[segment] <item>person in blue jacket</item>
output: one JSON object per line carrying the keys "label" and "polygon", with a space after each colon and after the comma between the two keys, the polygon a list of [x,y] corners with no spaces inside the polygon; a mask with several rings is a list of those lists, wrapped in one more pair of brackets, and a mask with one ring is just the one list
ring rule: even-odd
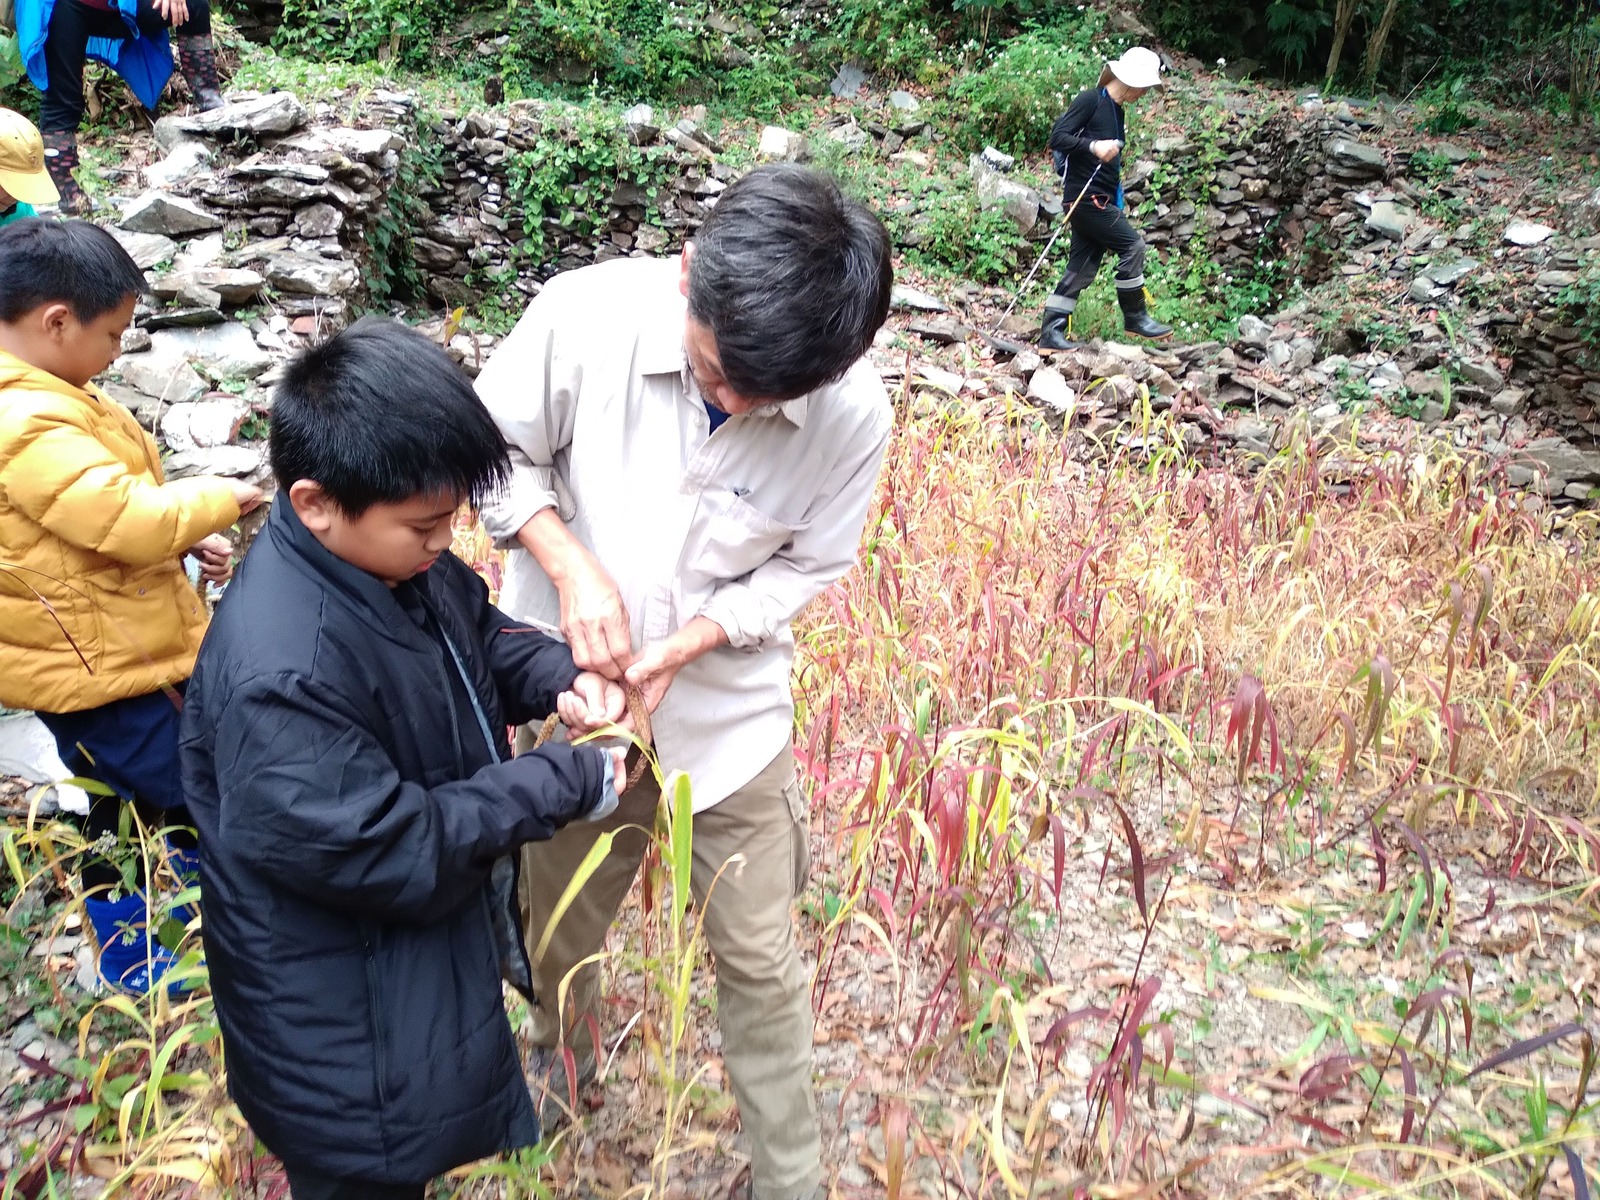
{"label": "person in blue jacket", "polygon": [[87,57],[115,68],[145,108],[154,109],[173,71],[173,60],[169,29],[174,32],[179,66],[200,110],[222,106],[211,27],[209,0],[16,0],[15,13],[19,48],[30,79],[43,94],[39,124],[46,149],[46,165],[60,195],[60,210],[77,215],[87,211],[86,197],[73,176],[78,164],[77,132],[84,112],[83,71]]}

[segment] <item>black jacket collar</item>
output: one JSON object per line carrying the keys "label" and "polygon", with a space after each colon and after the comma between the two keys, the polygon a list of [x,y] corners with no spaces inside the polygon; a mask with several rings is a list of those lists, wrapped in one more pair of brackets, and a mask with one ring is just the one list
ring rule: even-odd
{"label": "black jacket collar", "polygon": [[[392,641],[413,649],[432,648],[424,633],[403,610],[390,587],[376,577],[336,556],[318,541],[299,519],[284,493],[273,504],[264,530],[272,543],[288,560],[322,579],[329,588],[362,623]],[[425,572],[411,580],[430,610],[434,609]]]}

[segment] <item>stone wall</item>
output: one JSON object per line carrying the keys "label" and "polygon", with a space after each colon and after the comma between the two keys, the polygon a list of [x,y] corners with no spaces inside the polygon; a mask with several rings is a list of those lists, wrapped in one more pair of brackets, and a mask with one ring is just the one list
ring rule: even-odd
{"label": "stone wall", "polygon": [[552,138],[579,138],[559,106],[520,100],[495,114],[441,112],[433,115],[421,136],[429,140],[425,152],[438,158],[441,168],[438,181],[418,189],[430,217],[414,236],[415,259],[431,301],[451,307],[478,303],[487,285],[530,298],[543,280],[563,270],[630,254],[661,254],[676,251],[703,219],[715,197],[737,174],[715,158],[722,148],[691,119],[661,130],[649,106],[638,106],[624,115],[621,131],[631,147],[654,147],[664,185],[653,195],[624,175],[574,180],[606,195],[605,212],[593,228],[577,204],[532,218],[542,243],[531,242],[528,216],[515,193],[511,172],[514,156]]}

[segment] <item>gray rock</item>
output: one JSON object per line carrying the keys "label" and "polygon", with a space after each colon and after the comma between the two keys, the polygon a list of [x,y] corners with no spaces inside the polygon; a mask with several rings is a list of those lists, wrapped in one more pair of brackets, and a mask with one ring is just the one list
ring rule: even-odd
{"label": "gray rock", "polygon": [[1239,341],[1246,346],[1264,350],[1272,339],[1272,327],[1257,316],[1247,314],[1239,318],[1238,327]]}
{"label": "gray rock", "polygon": [[921,362],[916,365],[914,372],[916,378],[953,397],[960,395],[965,383],[965,378],[961,374],[945,370],[927,362]]}
{"label": "gray rock", "polygon": [[1358,178],[1382,178],[1387,172],[1388,166],[1386,158],[1382,152],[1349,138],[1332,138],[1325,143],[1324,150],[1331,162],[1352,176]]}
{"label": "gray rock", "polygon": [[949,312],[948,305],[931,294],[898,282],[892,287],[891,304],[897,308],[926,312]]}
{"label": "gray rock", "polygon": [[1589,483],[1600,481],[1600,451],[1581,450],[1559,436],[1530,441],[1522,452],[1526,458],[1542,464],[1550,477],[1550,491],[1561,491],[1568,483],[1580,481]]}
{"label": "gray rock", "polygon": [[172,259],[172,270],[177,271],[190,271],[219,264],[226,254],[226,244],[223,234],[217,233],[188,241]]}
{"label": "gray rock", "polygon": [[808,157],[808,145],[805,136],[779,126],[767,125],[761,131],[757,154],[758,159],[765,162],[781,161],[786,162],[798,162]]}
{"label": "gray rock", "polygon": [[921,103],[915,96],[905,90],[895,90],[890,93],[888,98],[891,106],[898,111],[906,113],[915,113],[920,109]]}
{"label": "gray rock", "polygon": [[181,299],[181,306],[158,310],[147,318],[146,327],[152,331],[180,328],[195,328],[216,325],[226,320],[221,308],[220,296],[202,289],[195,289]]}
{"label": "gray rock", "polygon": [[1412,395],[1428,399],[1441,399],[1446,395],[1448,388],[1447,382],[1438,374],[1431,372],[1414,371],[1407,374],[1404,379],[1404,386]]}
{"label": "gray rock", "polygon": [[150,188],[165,188],[191,176],[203,168],[212,158],[211,150],[201,141],[185,138],[171,148],[165,158],[143,168],[142,175],[146,186]]}
{"label": "gray rock", "polygon": [[245,136],[258,137],[265,134],[287,134],[304,125],[308,118],[307,109],[292,92],[275,92],[264,95],[235,101],[217,109],[174,119],[173,127],[185,132],[213,137],[226,136]]}
{"label": "gray rock", "polygon": [[1435,262],[1423,274],[1436,285],[1444,287],[1453,286],[1479,267],[1479,261],[1469,257],[1462,257],[1443,262]]}
{"label": "gray rock", "polygon": [[152,189],[135,199],[125,210],[118,224],[121,228],[134,232],[167,236],[179,236],[217,229],[223,225],[222,220],[189,200]]}
{"label": "gray rock", "polygon": [[992,146],[985,146],[980,156],[984,163],[995,170],[1004,173],[1008,173],[1015,167],[1016,161],[1014,156],[1005,153]]}
{"label": "gray rock", "polygon": [[172,451],[206,450],[226,445],[233,441],[250,410],[248,404],[236,397],[203,399],[198,402],[172,405],[164,410],[160,419],[160,434],[165,445]]}
{"label": "gray rock", "polygon": [[1507,243],[1527,247],[1539,245],[1554,235],[1556,231],[1550,226],[1535,222],[1515,221],[1508,226],[1503,236]]}
{"label": "gray rock", "polygon": [[112,368],[127,384],[148,396],[171,403],[191,403],[201,398],[208,389],[205,382],[181,353],[173,353],[167,347],[157,351],[153,343],[150,351],[122,357],[115,361]]}
{"label": "gray rock", "polygon": [[109,226],[107,230],[117,240],[141,270],[149,270],[164,262],[171,261],[177,251],[177,243],[172,239],[159,234],[141,233]]}
{"label": "gray rock", "polygon": [[270,257],[266,264],[266,280],[274,287],[286,292],[305,295],[322,296],[340,295],[355,288],[359,282],[359,273],[351,262],[291,252]]}
{"label": "gray rock", "polygon": [[256,297],[264,285],[264,277],[253,270],[214,267],[204,267],[185,271],[176,271],[158,278],[151,285],[152,293],[163,300],[177,300],[183,303],[219,305],[223,303],[242,304]]}
{"label": "gray rock", "polygon": [[942,345],[948,345],[966,342],[971,333],[970,329],[953,318],[946,316],[931,316],[915,319],[908,324],[907,331],[927,341]]}
{"label": "gray rock", "polygon": [[1283,342],[1273,342],[1267,348],[1267,363],[1275,369],[1282,370],[1288,366],[1293,356],[1293,352],[1288,344]]}
{"label": "gray rock", "polygon": [[148,330],[137,326],[131,326],[123,332],[120,342],[120,347],[122,354],[138,353],[151,349],[151,338]]}
{"label": "gray rock", "polygon": [[334,127],[319,129],[316,134],[350,158],[364,161],[377,165],[381,163],[385,152],[402,150],[405,145],[404,139],[395,131],[388,129],[360,129],[344,127]]}
{"label": "gray rock", "polygon": [[1443,289],[1434,284],[1427,276],[1422,275],[1415,278],[1409,286],[1407,295],[1410,300],[1419,304],[1430,304],[1439,296],[1444,294]]}
{"label": "gray rock", "polygon": [[1441,142],[1432,147],[1432,153],[1452,165],[1457,165],[1469,161],[1472,156],[1472,151],[1455,143],[1447,142]]}
{"label": "gray rock", "polygon": [[1291,358],[1289,364],[1289,370],[1297,372],[1308,370],[1314,363],[1316,350],[1315,344],[1310,338],[1298,337],[1290,341]]}
{"label": "gray rock", "polygon": [[1384,392],[1394,390],[1404,385],[1404,373],[1396,363],[1391,361],[1382,363],[1368,377],[1369,387],[1375,392]]}
{"label": "gray rock", "polygon": [[1505,416],[1513,416],[1525,410],[1530,392],[1526,389],[1513,387],[1503,389],[1492,396],[1490,406],[1496,412]]}
{"label": "gray rock", "polygon": [[1078,395],[1059,371],[1053,367],[1040,367],[1032,373],[1026,394],[1028,400],[1044,408],[1056,416],[1064,418],[1071,416],[1078,404]]}
{"label": "gray rock", "polygon": [[622,119],[630,143],[640,146],[653,144],[660,135],[660,129],[656,122],[653,108],[647,104],[637,104],[625,111]]}
{"label": "gray rock", "polygon": [[860,64],[850,62],[842,65],[830,85],[831,94],[841,98],[851,98],[857,95],[862,87],[866,85],[869,77],[866,71]]}
{"label": "gray rock", "polygon": [[827,137],[852,152],[862,149],[872,141],[871,135],[852,120],[828,131]]}
{"label": "gray rock", "polygon": [[980,206],[984,209],[1001,209],[1010,217],[1020,233],[1028,234],[1038,222],[1040,196],[1034,189],[1008,177],[996,170],[979,155],[972,155],[969,161],[969,169],[976,182],[976,189]]}
{"label": "gray rock", "polygon": [[315,238],[336,236],[343,228],[345,223],[345,214],[338,208],[328,203],[312,203],[297,210],[295,221],[296,229],[301,236]]}
{"label": "gray rock", "polygon": [[184,451],[172,454],[163,461],[167,479],[178,479],[200,475],[216,475],[241,478],[257,476],[265,470],[265,458],[262,449],[251,445],[225,445],[212,448]]}
{"label": "gray rock", "polygon": [[1365,226],[1368,231],[1396,241],[1403,240],[1407,231],[1415,219],[1415,214],[1391,201],[1381,201],[1374,203],[1366,221]]}
{"label": "gray rock", "polygon": [[1482,388],[1491,393],[1497,393],[1505,387],[1504,375],[1492,363],[1472,360],[1462,360],[1458,367],[1459,374],[1465,382]]}
{"label": "gray rock", "polygon": [[1535,282],[1538,287],[1555,290],[1569,287],[1577,283],[1578,275],[1576,271],[1562,270],[1548,270],[1539,273]]}
{"label": "gray rock", "polygon": [[237,322],[229,322],[209,328],[192,330],[168,330],[155,334],[152,354],[173,355],[199,364],[214,378],[221,380],[253,379],[268,370],[274,363],[273,357],[258,346],[248,328]]}

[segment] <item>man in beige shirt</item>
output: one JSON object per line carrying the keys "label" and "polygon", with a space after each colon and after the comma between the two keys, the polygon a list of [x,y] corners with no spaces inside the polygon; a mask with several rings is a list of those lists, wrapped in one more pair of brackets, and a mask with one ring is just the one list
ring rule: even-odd
{"label": "man in beige shirt", "polygon": [[[579,666],[640,686],[653,713],[654,744],[664,770],[686,772],[694,789],[693,888],[716,965],[724,1059],[752,1155],[747,1194],[758,1200],[808,1199],[821,1186],[820,1139],[811,1076],[812,1022],[807,971],[795,943],[791,911],[809,865],[805,797],[796,778],[792,747],[792,617],[851,567],[891,429],[892,416],[882,382],[863,356],[887,315],[892,278],[888,237],[876,216],[844,197],[829,177],[794,165],[757,168],[727,189],[680,262],[628,258],[551,279],[483,372],[477,386],[512,448],[513,480],[482,515],[491,536],[512,549],[501,607],[518,617],[559,626]],[[565,1073],[554,1050],[566,1039],[584,1079],[593,1077],[599,994],[594,963],[578,969],[558,1020],[561,980],[600,950],[644,852],[654,809],[655,789],[634,788],[611,819],[527,848],[521,869],[530,953],[538,946],[557,901],[600,833],[620,829],[609,856],[557,924],[534,980],[542,1004],[535,1023],[553,1100],[566,1101]]]}

